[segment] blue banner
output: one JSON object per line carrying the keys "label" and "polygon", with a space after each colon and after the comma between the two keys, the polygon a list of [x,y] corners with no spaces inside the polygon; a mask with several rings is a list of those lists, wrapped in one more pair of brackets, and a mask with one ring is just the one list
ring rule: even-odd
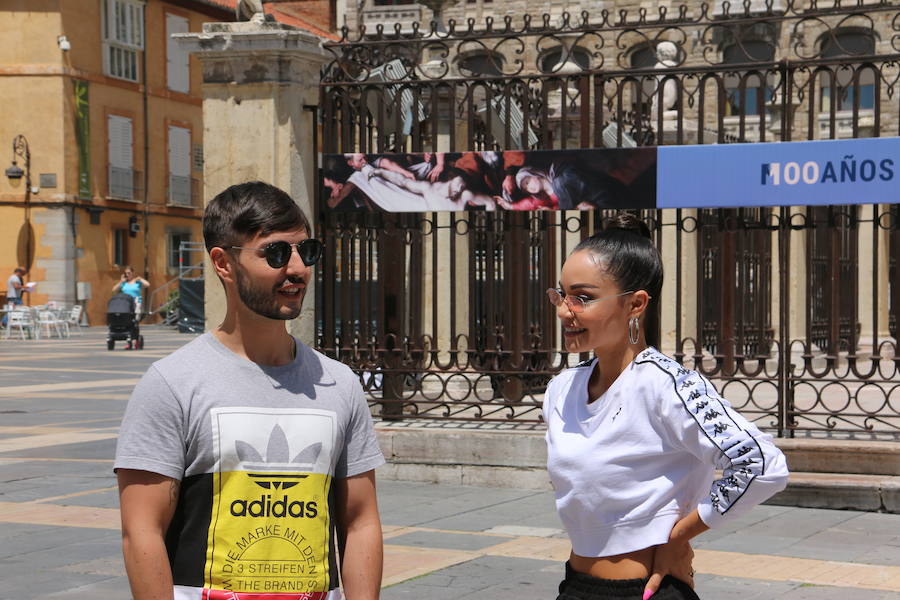
{"label": "blue banner", "polygon": [[418,212],[475,210],[504,211],[620,209],[649,208],[709,208],[900,203],[900,137],[799,142],[532,151],[491,151],[452,153],[364,154],[325,154],[321,174],[321,202],[330,211],[357,211]]}
{"label": "blue banner", "polygon": [[863,139],[776,143],[756,143],[721,145],[668,146],[658,147],[657,180],[657,208],[696,208],[900,203],[900,138],[868,138]]}

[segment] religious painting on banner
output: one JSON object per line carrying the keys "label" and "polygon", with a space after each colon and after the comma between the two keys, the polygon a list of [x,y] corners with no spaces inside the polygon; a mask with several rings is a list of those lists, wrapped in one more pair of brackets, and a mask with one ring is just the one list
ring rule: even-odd
{"label": "religious painting on banner", "polygon": [[499,210],[531,211],[536,210],[584,210],[610,208],[654,208],[656,204],[656,147],[628,149],[599,149],[544,151],[494,151],[451,153],[383,154],[330,154],[323,157],[322,184],[322,200],[330,211],[346,211],[428,212],[432,211]]}
{"label": "religious painting on banner", "polygon": [[780,206],[820,206],[858,204],[894,204],[900,202],[896,179],[900,170],[900,137],[770,143],[530,151],[494,151],[451,153],[385,154],[332,154],[324,156],[321,184],[323,206],[333,211],[424,212],[478,210],[549,210],[718,208]]}

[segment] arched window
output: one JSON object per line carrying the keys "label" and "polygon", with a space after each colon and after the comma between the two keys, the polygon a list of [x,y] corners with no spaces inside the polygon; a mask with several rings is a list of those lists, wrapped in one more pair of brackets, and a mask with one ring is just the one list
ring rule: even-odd
{"label": "arched window", "polygon": [[495,53],[485,51],[467,54],[459,59],[458,66],[460,73],[464,76],[499,76],[503,74],[502,71],[504,60],[503,56]]}
{"label": "arched window", "polygon": [[630,54],[630,62],[632,67],[637,68],[652,68],[656,64],[657,60],[652,44],[644,44],[632,50]]}
{"label": "arched window", "polygon": [[565,63],[572,63],[582,70],[587,70],[590,66],[590,54],[582,48],[574,47],[568,51],[562,47],[557,47],[541,56],[539,60],[539,68],[542,73],[559,73],[564,70],[568,70]]}
{"label": "arched window", "polygon": [[[731,35],[722,49],[722,64],[728,67],[747,64],[747,71],[734,70],[725,76],[725,83],[727,103],[726,108],[726,116],[759,115],[767,104],[772,101],[773,93],[772,87],[766,79],[765,69],[754,68],[754,65],[773,62],[775,58],[775,45],[766,39],[769,35],[767,30],[759,31],[747,30],[737,39]],[[744,88],[740,89],[742,79]]]}
{"label": "arched window", "polygon": [[[871,69],[866,69],[859,72],[857,84],[853,84],[854,68],[850,65],[847,69],[837,65],[833,68],[831,77],[825,76],[821,78],[821,105],[819,109],[823,112],[830,111],[833,97],[836,104],[835,109],[840,112],[853,110],[854,98],[858,95],[860,109],[874,109],[875,104],[874,91],[874,75]],[[875,53],[875,39],[872,31],[845,29],[823,36],[820,43],[820,54],[822,58],[833,59],[871,55]],[[836,80],[832,86],[832,77]]]}

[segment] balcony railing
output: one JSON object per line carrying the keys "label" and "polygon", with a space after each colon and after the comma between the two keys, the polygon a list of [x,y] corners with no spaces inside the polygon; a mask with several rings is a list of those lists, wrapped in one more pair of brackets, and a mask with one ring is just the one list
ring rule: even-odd
{"label": "balcony railing", "polygon": [[169,175],[168,198],[168,204],[173,206],[188,207],[192,207],[196,208],[200,206],[199,181],[190,177],[183,176]]}
{"label": "balcony railing", "polygon": [[142,180],[142,172],[131,169],[108,165],[108,197],[114,199],[132,201],[142,201],[143,197]]}

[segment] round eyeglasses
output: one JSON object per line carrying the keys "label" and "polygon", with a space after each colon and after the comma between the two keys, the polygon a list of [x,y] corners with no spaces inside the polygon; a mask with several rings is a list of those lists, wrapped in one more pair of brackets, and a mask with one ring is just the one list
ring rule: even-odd
{"label": "round eyeglasses", "polygon": [[634,293],[634,291],[627,291],[617,294],[596,299],[586,300],[578,296],[566,295],[561,289],[555,288],[548,288],[547,293],[548,299],[552,305],[558,307],[564,302],[572,313],[580,313],[584,311],[587,306],[601,301]]}
{"label": "round eyeglasses", "polygon": [[290,243],[286,241],[278,241],[270,243],[263,247],[250,247],[230,246],[230,248],[241,250],[245,249],[262,251],[269,266],[278,270],[288,264],[294,247],[305,266],[312,266],[320,260],[324,250],[324,244],[316,239],[310,238],[297,243]]}

